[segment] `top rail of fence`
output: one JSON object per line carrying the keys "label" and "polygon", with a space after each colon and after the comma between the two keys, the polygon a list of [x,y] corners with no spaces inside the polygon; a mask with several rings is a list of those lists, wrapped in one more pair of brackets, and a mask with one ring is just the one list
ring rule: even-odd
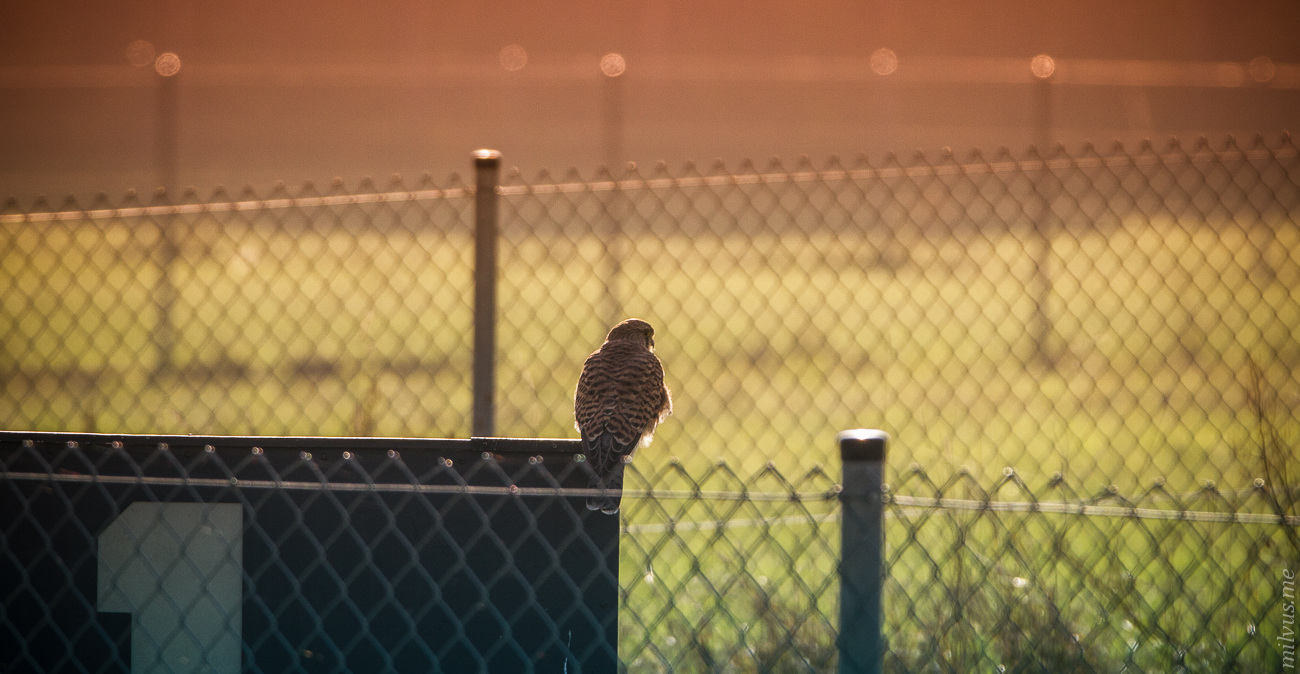
{"label": "top rail of fence", "polygon": [[[299,451],[305,460],[313,458],[308,450],[387,450],[511,456],[572,455],[581,451],[578,439],[492,438],[447,439],[268,436],[192,436],[64,433],[0,431],[0,446],[59,446],[78,451],[84,446],[167,450],[178,447],[251,449],[256,455],[264,450]],[[577,497],[602,495],[601,490],[563,487],[557,484],[546,487],[424,484],[406,481],[392,482],[368,479],[362,482],[337,481],[321,476],[319,480],[206,478],[189,475],[166,477],[144,475],[80,474],[67,472],[11,470],[0,459],[0,479],[33,482],[92,483],[163,487],[195,487],[348,492],[352,491],[495,496],[554,496]],[[1230,523],[1300,527],[1300,516],[1239,510],[1209,511],[1191,509],[1172,498],[1171,507],[1145,507],[1118,497],[1118,503],[1101,503],[1094,499],[1006,501],[987,496],[978,499],[896,494],[887,489],[886,500],[903,513],[916,514],[932,510],[1011,513],[1030,513],[1210,523]],[[675,500],[771,501],[835,501],[841,497],[842,486],[835,484],[816,491],[711,490],[707,489],[623,489],[624,497]],[[1248,497],[1264,493],[1264,484],[1258,481],[1252,489],[1236,495]]]}
{"label": "top rail of fence", "polygon": [[[798,183],[802,182],[912,178],[934,176],[1021,173],[1054,170],[1150,166],[1165,163],[1210,163],[1228,160],[1275,160],[1296,158],[1300,152],[1284,137],[1283,144],[1277,148],[1213,150],[1203,147],[1193,151],[1178,150],[1158,153],[1071,156],[1043,159],[927,163],[922,161],[912,166],[891,166],[705,175],[531,184],[500,185],[495,189],[503,196],[672,189],[740,185]],[[215,201],[200,203],[1,214],[0,224],[10,224],[152,217],[327,207],[443,200],[467,197],[475,193],[472,187],[449,188],[229,201]]]}
{"label": "top rail of fence", "polygon": [[581,441],[576,439],[485,437],[457,438],[300,436],[240,436],[117,434],[0,430],[0,444],[62,444],[74,448],[81,444],[108,446],[113,448],[170,446],[227,448],[308,449],[378,449],[483,453],[522,456],[581,453]]}

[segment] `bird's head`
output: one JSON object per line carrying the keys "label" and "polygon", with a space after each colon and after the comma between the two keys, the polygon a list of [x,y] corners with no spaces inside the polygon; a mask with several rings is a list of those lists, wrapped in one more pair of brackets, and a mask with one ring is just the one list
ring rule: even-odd
{"label": "bird's head", "polygon": [[610,330],[606,339],[607,342],[620,341],[632,341],[643,344],[648,348],[653,349],[654,345],[654,329],[650,324],[640,319],[630,318],[619,323]]}

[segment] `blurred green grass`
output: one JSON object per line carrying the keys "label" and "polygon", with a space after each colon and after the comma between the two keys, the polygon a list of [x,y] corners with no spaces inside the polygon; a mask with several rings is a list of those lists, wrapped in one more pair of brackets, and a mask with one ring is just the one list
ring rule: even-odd
{"label": "blurred green grass", "polygon": [[[1282,569],[1293,563],[1295,552],[1280,526],[1033,513],[958,512],[890,506],[885,532],[888,573],[884,588],[886,671],[1049,671],[1163,671],[1172,666],[1188,672],[1271,671],[1281,664],[1273,636],[1283,633],[1278,591]],[[838,624],[838,508],[815,514],[793,504],[750,502],[686,506],[675,520],[684,527],[634,528],[624,539],[620,572],[625,594],[620,620],[620,654],[630,671],[832,671],[836,659],[835,628]],[[632,503],[628,519],[661,504]],[[717,521],[718,528],[688,526],[698,521]],[[753,517],[730,515],[733,508]]]}
{"label": "blurred green grass", "polygon": [[[1285,401],[1300,402],[1300,278],[1300,228],[1285,218],[1269,224],[1270,247],[1254,246],[1255,229],[1139,219],[1113,231],[1062,231],[1051,240],[1044,311],[1051,328],[1045,344],[1036,339],[1035,258],[1021,231],[1004,230],[971,236],[918,236],[905,246],[907,259],[878,264],[881,245],[854,231],[745,235],[651,235],[622,241],[619,275],[611,288],[602,275],[606,249],[593,234],[507,235],[501,245],[497,415],[499,435],[572,437],[571,391],[583,359],[604,338],[611,295],[619,316],[638,315],[654,323],[676,411],[638,461],[660,466],[674,455],[695,471],[721,458],[745,472],[771,461],[789,472],[835,463],[833,434],[849,427],[882,427],[894,436],[893,470],[919,463],[943,477],[963,467],[978,477],[996,476],[1003,466],[1132,490],[1160,476],[1184,489],[1210,478],[1242,486],[1261,473],[1247,449],[1251,430],[1241,374],[1256,362]],[[7,228],[0,265],[6,289],[0,304],[5,381],[0,425],[8,429],[246,434],[466,436],[470,411],[472,241],[457,227],[363,231],[199,218],[189,223],[166,283],[174,288],[172,368],[159,370],[158,230],[141,222],[65,223]]]}

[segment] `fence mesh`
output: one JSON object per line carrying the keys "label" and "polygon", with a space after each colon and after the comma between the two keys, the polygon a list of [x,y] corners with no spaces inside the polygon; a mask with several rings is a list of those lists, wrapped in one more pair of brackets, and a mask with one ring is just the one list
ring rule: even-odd
{"label": "fence mesh", "polygon": [[[839,663],[842,499],[851,492],[822,471],[793,479],[770,467],[745,476],[722,466],[694,475],[677,463],[651,476],[633,466],[622,520],[584,509],[585,474],[573,441],[526,441],[523,449],[459,441],[93,436],[5,433],[0,434],[0,665],[7,671],[753,671],[828,672]],[[940,484],[920,467],[900,476],[884,493],[884,671],[1275,671],[1286,661],[1300,549],[1294,491],[1259,484],[1233,493],[1209,485],[1182,495],[1158,483],[1137,494],[1079,493],[1060,478],[1032,484],[1010,469],[988,484],[962,473]]]}
{"label": "fence mesh", "polygon": [[559,496],[559,489],[585,477],[557,442],[529,441],[500,455],[491,443],[427,442],[337,444],[242,438],[82,436],[8,438],[3,447],[3,598],[6,608],[0,650],[12,671],[403,671],[614,671],[617,621],[617,519],[588,516],[580,500]]}
{"label": "fence mesh", "polygon": [[[723,458],[750,473],[770,461],[793,471],[829,461],[828,439],[841,427],[886,427],[906,450],[893,458],[896,470],[918,461],[941,478],[962,467],[983,480],[1009,465],[1131,491],[1160,476],[1183,490],[1209,478],[1241,486],[1260,474],[1259,413],[1279,410],[1287,423],[1300,403],[1300,160],[1289,136],[1274,143],[1056,150],[1051,155],[887,158],[813,166],[636,168],[595,177],[508,174],[501,187],[497,434],[522,437],[572,437],[571,396],[581,363],[616,319],[635,314],[653,323],[678,412],[642,461],[662,464],[674,456],[695,470]],[[197,194],[26,208],[9,201],[0,217],[0,322],[3,346],[0,427],[57,431],[463,437],[469,433],[472,312],[473,189],[454,179],[343,189]]]}
{"label": "fence mesh", "polygon": [[[884,602],[887,670],[1138,671],[1252,671],[1286,662],[1287,575],[1300,567],[1295,527],[1300,427],[1300,159],[1291,138],[1273,141],[1007,153],[738,166],[625,168],[590,178],[507,172],[500,195],[496,429],[501,436],[572,437],[572,392],[583,360],[618,318],[637,315],[652,322],[676,412],[632,465],[618,535],[616,645],[608,648],[629,671],[824,671],[836,664],[840,507],[834,432],[864,425],[890,431]],[[460,180],[394,180],[387,184],[174,195],[27,206],[8,201],[0,219],[0,427],[18,430],[173,434],[466,437],[470,431],[474,189]],[[234,503],[249,518],[270,507],[386,517],[439,510],[427,496],[359,496],[334,473],[302,458],[292,479],[318,485],[304,506],[278,486],[150,489],[83,480],[100,459],[81,448],[9,445],[2,451],[3,545],[6,667],[23,669],[37,654],[94,642],[105,672],[123,668],[124,631],[91,621],[66,631],[61,612],[94,609],[96,558],[79,551],[134,501]],[[352,545],[359,556],[312,567],[326,587],[363,586],[378,592],[375,605],[311,605],[297,585],[285,603],[258,608],[267,622],[300,615],[329,648],[299,647],[299,637],[241,642],[246,664],[265,647],[327,672],[351,656],[435,662],[457,648],[365,632],[438,619],[428,608],[389,612],[388,597],[439,585],[421,566],[365,554],[368,531],[338,522],[301,533],[310,550]],[[379,524],[390,545],[430,545],[419,533]],[[532,657],[464,640],[465,658]],[[339,611],[358,632],[339,638],[315,617]],[[496,475],[470,457],[444,474]],[[382,474],[405,486],[430,484],[430,473]],[[40,586],[26,563],[66,575]],[[582,658],[550,631],[537,643]],[[292,582],[294,574],[266,569],[242,574]],[[557,495],[551,513],[584,515]],[[53,663],[80,672],[75,655],[54,655]],[[224,465],[251,466],[249,447]],[[508,580],[488,572],[484,592]]]}

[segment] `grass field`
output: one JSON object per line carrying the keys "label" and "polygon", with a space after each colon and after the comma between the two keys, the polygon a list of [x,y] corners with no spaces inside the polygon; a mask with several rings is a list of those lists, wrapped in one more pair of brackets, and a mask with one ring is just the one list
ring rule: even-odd
{"label": "grass field", "polygon": [[[915,464],[938,485],[965,473],[974,484],[993,485],[1008,465],[1038,490],[1059,473],[1075,495],[1141,494],[1159,480],[1170,494],[1191,494],[1213,479],[1226,493],[1247,488],[1264,473],[1260,411],[1250,405],[1251,371],[1258,371],[1287,454],[1294,455],[1300,394],[1300,228],[1293,212],[1264,207],[1245,220],[1212,209],[1188,218],[1108,212],[1097,227],[1066,223],[1044,234],[1014,215],[998,226],[947,226],[951,202],[897,199],[863,210],[872,195],[814,186],[639,196],[622,237],[602,237],[602,201],[595,195],[507,199],[500,252],[497,418],[501,436],[573,437],[570,395],[582,361],[615,319],[634,314],[654,323],[676,411],[634,466],[646,489],[672,489],[671,456],[687,474],[739,485],[765,467],[816,492],[839,479],[834,433],[850,427],[879,427],[893,435],[885,479],[932,497],[908,475]],[[0,231],[0,428],[37,430],[170,433],[467,436],[470,414],[472,247],[464,199],[436,203],[185,216],[171,222],[177,256],[168,262],[160,220],[142,218],[7,225]],[[1115,669],[1214,671],[1274,666],[1279,565],[1300,563],[1279,528],[1038,515],[897,512],[888,526],[890,669],[1110,670]],[[621,654],[633,671],[760,670],[765,659],[818,671],[835,655],[826,627],[836,625],[838,528],[834,503],[642,500],[625,509]],[[970,208],[975,225],[1003,208],[997,199]],[[667,521],[725,524],[666,531]]]}
{"label": "grass field", "polygon": [[[1019,671],[1047,672],[1120,671],[1246,672],[1278,670],[1281,661],[1275,637],[1282,634],[1281,569],[1295,567],[1296,549],[1280,527],[1018,513],[921,511],[891,507],[885,535],[888,570],[884,598],[887,671]],[[767,507],[767,519],[786,523],[670,533],[657,530],[625,537],[621,576],[628,597],[620,619],[620,655],[632,671],[833,671],[837,653],[833,630],[838,624],[838,575],[839,523],[835,518],[810,517],[801,524],[790,522],[792,507]]]}
{"label": "grass field", "polygon": [[[722,458],[744,473],[773,460],[785,471],[834,464],[833,434],[848,427],[878,427],[894,435],[893,469],[918,463],[941,475],[963,466],[977,476],[995,476],[1008,464],[1027,474],[1060,472],[1101,488],[1112,482],[1129,492],[1159,477],[1189,489],[1210,478],[1241,487],[1259,475],[1243,377],[1257,363],[1284,406],[1300,406],[1300,230],[1291,219],[1269,223],[1270,247],[1255,246],[1256,231],[1229,225],[1136,221],[1111,232],[1065,232],[1051,240],[1043,302],[1034,300],[1038,271],[1023,232],[934,237],[897,235],[910,257],[873,265],[883,248],[862,234],[824,232],[793,236],[665,236],[625,241],[613,308],[600,273],[604,248],[593,235],[523,236],[502,241],[497,430],[502,435],[571,437],[571,391],[583,357],[600,343],[610,314],[643,316],[659,327],[658,348],[675,394],[675,414],[640,460],[657,466],[675,455],[694,469]],[[199,221],[192,223],[167,283],[174,294],[168,330],[159,317],[155,236],[138,222],[35,226],[7,232],[2,264],[5,377],[0,423],[10,429],[279,434],[462,436],[468,434],[472,244],[457,227],[360,232]],[[173,369],[157,371],[162,342],[171,343]]]}

